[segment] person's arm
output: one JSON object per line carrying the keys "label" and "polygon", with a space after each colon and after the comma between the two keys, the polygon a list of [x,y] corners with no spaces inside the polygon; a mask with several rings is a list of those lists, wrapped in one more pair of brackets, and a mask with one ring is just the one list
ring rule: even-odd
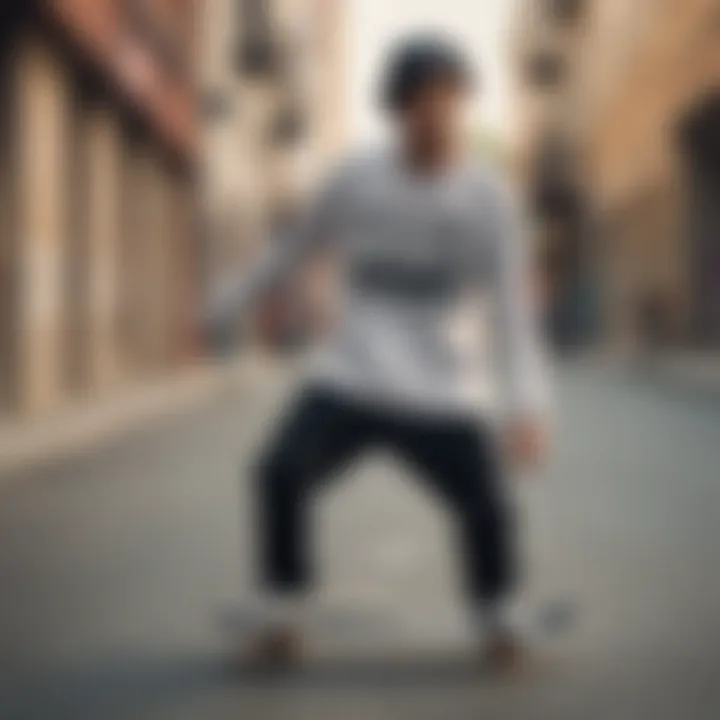
{"label": "person's arm", "polygon": [[531,263],[531,252],[529,235],[519,204],[510,191],[503,191],[498,198],[495,216],[496,265],[496,335],[499,343],[501,371],[504,376],[507,403],[508,439],[511,451],[521,463],[532,464],[539,460],[544,448],[544,437],[550,409],[549,369],[541,337],[537,315],[537,299]]}
{"label": "person's arm", "polygon": [[224,278],[211,289],[206,305],[206,323],[211,328],[220,328],[229,326],[266,292],[292,274],[302,263],[325,243],[331,241],[337,228],[339,215],[343,204],[343,182],[338,173],[327,181],[286,231],[276,238],[270,238],[268,245],[259,258],[240,274]]}

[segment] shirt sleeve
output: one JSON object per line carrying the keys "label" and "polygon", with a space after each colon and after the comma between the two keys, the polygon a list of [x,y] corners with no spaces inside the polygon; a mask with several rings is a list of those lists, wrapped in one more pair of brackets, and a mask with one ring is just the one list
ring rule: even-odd
{"label": "shirt sleeve", "polygon": [[501,375],[504,382],[507,411],[511,418],[527,417],[547,419],[550,409],[549,365],[540,331],[531,262],[530,234],[524,214],[517,199],[509,189],[503,189],[498,195],[495,212],[494,235],[497,262],[496,268],[495,330],[498,345]]}
{"label": "shirt sleeve", "polygon": [[305,260],[324,245],[331,242],[338,229],[345,200],[346,180],[343,173],[339,171],[326,180],[286,231],[270,239],[267,247],[257,260],[241,274],[234,274],[222,279],[211,289],[206,305],[206,318],[209,325],[217,327],[231,323],[265,292],[284,280]]}

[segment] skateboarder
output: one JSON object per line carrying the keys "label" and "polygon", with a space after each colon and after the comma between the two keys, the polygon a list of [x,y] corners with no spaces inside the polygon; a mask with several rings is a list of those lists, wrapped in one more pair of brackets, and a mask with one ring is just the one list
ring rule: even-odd
{"label": "skateboarder", "polygon": [[258,661],[290,662],[300,650],[302,609],[315,585],[309,514],[312,495],[368,448],[383,447],[402,457],[448,507],[455,524],[467,598],[488,660],[501,667],[516,663],[523,647],[507,612],[516,579],[513,552],[514,529],[505,486],[507,457],[527,467],[539,462],[543,453],[547,387],[533,316],[527,242],[513,195],[490,169],[466,155],[464,121],[475,82],[472,68],[450,39],[426,35],[401,41],[389,58],[382,86],[382,102],[395,136],[388,147],[347,160],[332,175],[285,241],[237,287],[225,288],[215,299],[214,317],[225,317],[314,254],[332,247],[341,271],[341,292],[335,324],[300,391],[264,453],[257,474],[260,577],[272,620],[264,628],[253,651]]}

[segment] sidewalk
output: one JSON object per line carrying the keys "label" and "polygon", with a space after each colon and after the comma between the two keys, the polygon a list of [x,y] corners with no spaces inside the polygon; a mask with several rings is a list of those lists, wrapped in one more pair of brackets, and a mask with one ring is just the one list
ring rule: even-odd
{"label": "sidewalk", "polygon": [[689,393],[709,400],[720,401],[720,352],[679,352],[659,353],[643,361],[637,361],[636,370],[643,373],[647,379],[662,383],[667,389]]}
{"label": "sidewalk", "polygon": [[267,366],[267,360],[253,353],[245,353],[241,358],[222,364],[208,363],[185,369],[163,378],[133,385],[105,398],[78,402],[47,417],[0,423],[0,485],[12,474],[41,466],[114,442],[128,434],[168,416],[189,411],[215,395],[248,386],[258,379]]}

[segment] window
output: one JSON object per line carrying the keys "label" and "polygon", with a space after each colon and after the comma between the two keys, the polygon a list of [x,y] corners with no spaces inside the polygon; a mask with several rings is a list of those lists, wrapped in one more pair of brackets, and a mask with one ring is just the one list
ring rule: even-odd
{"label": "window", "polygon": [[566,74],[567,67],[566,62],[563,57],[556,52],[549,50],[543,50],[535,53],[528,58],[526,71],[528,81],[532,86],[542,88],[553,88],[558,86],[563,80]]}
{"label": "window", "polygon": [[261,76],[273,74],[277,71],[280,63],[280,54],[273,36],[273,31],[268,0],[238,0],[240,4],[241,31],[238,52],[238,70],[252,76]]}
{"label": "window", "polygon": [[573,24],[579,21],[586,8],[587,3],[586,0],[549,0],[549,10],[555,21],[565,24]]}

